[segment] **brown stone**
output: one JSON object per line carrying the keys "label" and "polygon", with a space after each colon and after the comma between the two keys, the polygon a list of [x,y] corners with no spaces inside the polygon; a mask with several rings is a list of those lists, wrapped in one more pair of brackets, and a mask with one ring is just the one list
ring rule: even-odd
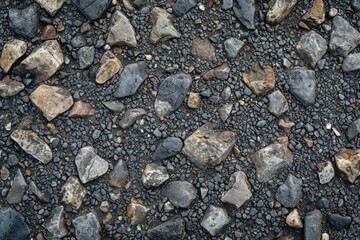
{"label": "brown stone", "polygon": [[311,7],[307,13],[303,16],[303,20],[308,21],[308,22],[318,24],[318,25],[324,22],[325,18],[325,6],[323,0],[314,0],[313,6]]}
{"label": "brown stone", "polygon": [[217,78],[221,80],[227,80],[230,72],[230,68],[227,63],[223,63],[223,64],[217,67],[206,72],[203,77],[204,77],[205,80],[210,80],[214,78]]}
{"label": "brown stone", "polygon": [[197,38],[192,41],[191,54],[195,57],[205,61],[213,61],[215,57],[215,49],[208,39],[203,39]]}
{"label": "brown stone", "polygon": [[314,144],[314,141],[311,139],[307,138],[303,139],[305,140],[306,145],[308,148],[312,148]]}
{"label": "brown stone", "polygon": [[82,100],[75,102],[69,114],[69,117],[88,117],[94,115],[96,111],[94,107],[91,104],[81,101]]}
{"label": "brown stone", "polygon": [[310,30],[310,28],[307,24],[302,21],[300,21],[299,24],[300,27],[307,30]]}
{"label": "brown stone", "polygon": [[55,30],[54,26],[50,25],[46,25],[43,30],[42,34],[40,38],[41,41],[50,40],[51,40],[55,39],[56,33],[56,28]]}
{"label": "brown stone", "polygon": [[119,72],[122,67],[121,61],[110,51],[106,51],[100,60],[100,64],[101,64],[100,68],[98,70],[96,77],[96,82],[99,84],[103,84],[113,77],[113,76]]}
{"label": "brown stone", "polygon": [[353,149],[355,150],[343,148],[335,155],[336,165],[339,171],[341,176],[352,183],[354,183],[356,179],[360,174],[360,149]]}
{"label": "brown stone", "polygon": [[147,214],[149,211],[151,209],[143,205],[142,201],[139,199],[135,199],[133,198],[127,208],[127,215],[130,220],[130,222],[132,225],[136,225],[144,221],[147,216]]}
{"label": "brown stone", "polygon": [[276,79],[275,81],[275,75],[272,68],[268,65],[266,67],[262,69],[261,66],[257,63],[256,63],[252,66],[252,70],[248,73],[243,73],[243,80],[246,85],[257,95],[264,95],[275,88]]}
{"label": "brown stone", "polygon": [[10,97],[15,95],[22,91],[25,87],[22,83],[17,81],[11,80],[9,76],[7,76],[1,81],[0,82],[0,96],[5,98],[6,97]]}
{"label": "brown stone", "polygon": [[294,128],[295,124],[295,123],[291,121],[287,122],[283,119],[280,119],[279,122],[279,127],[280,127],[285,131],[288,133],[290,133],[290,132],[293,126]]}
{"label": "brown stone", "polygon": [[27,43],[24,41],[16,39],[14,39],[9,41],[4,45],[1,55],[0,64],[0,66],[6,74],[7,73],[15,62],[25,54],[27,50]]}
{"label": "brown stone", "polygon": [[188,99],[188,104],[187,102],[188,107],[194,109],[198,109],[200,107],[201,101],[199,94],[199,93],[190,92]]}

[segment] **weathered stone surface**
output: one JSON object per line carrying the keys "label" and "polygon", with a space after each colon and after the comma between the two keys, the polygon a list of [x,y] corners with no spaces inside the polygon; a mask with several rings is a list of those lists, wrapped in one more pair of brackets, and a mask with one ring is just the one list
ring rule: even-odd
{"label": "weathered stone surface", "polygon": [[217,67],[206,72],[203,77],[204,77],[205,80],[210,80],[214,78],[221,79],[219,80],[224,80],[228,79],[229,74],[230,72],[230,68],[228,64],[227,63],[223,63],[223,64]]}
{"label": "weathered stone surface", "polygon": [[233,10],[236,16],[245,27],[250,30],[254,30],[255,28],[255,9],[256,11],[255,4],[255,0],[234,0],[233,5]]}
{"label": "weathered stone surface", "polygon": [[59,43],[55,40],[48,40],[43,43],[32,51],[30,55],[22,61],[18,67],[14,68],[14,72],[20,76],[24,77],[29,73],[36,83],[48,80],[52,76],[60,69],[64,62],[64,56],[61,50]]}
{"label": "weathered stone surface", "polygon": [[358,70],[360,70],[360,53],[355,53],[353,54],[349,54],[345,59],[343,62],[342,67],[343,71],[348,72]]}
{"label": "weathered stone surface", "polygon": [[319,179],[321,184],[325,184],[330,182],[335,175],[335,171],[332,163],[330,162],[332,161],[327,161],[325,162],[321,162],[317,164],[317,167]]}
{"label": "weathered stone surface", "polygon": [[13,96],[17,94],[22,91],[25,87],[22,83],[17,81],[11,80],[9,76],[7,76],[1,81],[0,82],[0,96],[4,98]]}
{"label": "weathered stone surface", "polygon": [[70,176],[67,180],[63,186],[62,185],[61,191],[63,194],[62,202],[73,205],[76,209],[79,209],[82,203],[83,199],[87,193],[87,190],[81,184],[78,178],[74,176]]}
{"label": "weathered stone surface", "polygon": [[83,15],[85,15],[88,19],[93,21],[99,19],[105,12],[108,8],[111,3],[111,0],[72,0],[72,1],[77,7]]}
{"label": "weathered stone surface", "polygon": [[360,134],[360,118],[356,120],[350,124],[347,130],[347,135],[350,141],[351,140],[353,139]]}
{"label": "weathered stone surface", "polygon": [[27,184],[20,170],[21,169],[18,169],[16,175],[15,175],[13,184],[10,189],[7,195],[6,200],[9,204],[17,204],[21,202],[26,190],[27,186]]}
{"label": "weathered stone surface", "polygon": [[2,207],[0,210],[0,238],[4,240],[10,240],[14,239],[19,240],[28,240],[30,237],[30,231],[27,225],[26,225],[24,217],[19,213],[13,209],[9,207]]}
{"label": "weathered stone surface", "polygon": [[277,24],[281,22],[291,11],[294,7],[298,0],[276,0],[268,13],[267,12],[266,21],[270,24]]}
{"label": "weathered stone surface", "polygon": [[298,229],[302,229],[303,228],[303,224],[299,213],[297,209],[293,209],[287,216],[286,219],[286,224],[291,227]]}
{"label": "weathered stone surface", "polygon": [[173,25],[171,21],[171,16],[167,11],[163,9],[158,7],[154,7],[151,12],[150,15],[150,21],[149,21],[152,28],[150,35],[150,42],[154,44],[161,42],[163,42],[173,38],[179,38],[182,36],[181,35]]}
{"label": "weathered stone surface", "polygon": [[257,95],[264,95],[275,88],[276,78],[275,80],[275,75],[272,68],[268,65],[264,68],[262,69],[260,65],[258,63],[254,63],[251,70],[249,73],[243,73],[243,74],[242,78],[245,84]]}
{"label": "weathered stone surface", "polygon": [[162,191],[162,195],[163,195],[167,197],[174,207],[181,208],[189,208],[193,201],[196,199],[197,195],[197,190],[190,182],[186,181],[172,181],[165,186]]}
{"label": "weathered stone surface", "polygon": [[304,20],[309,23],[314,23],[318,25],[324,22],[325,18],[325,6],[323,0],[314,0],[313,5],[303,17],[303,21]]}
{"label": "weathered stone surface", "polygon": [[204,228],[213,236],[217,235],[225,226],[229,224],[231,220],[226,210],[220,207],[217,207],[213,205],[210,205],[206,211],[204,217],[201,222],[201,226]]}
{"label": "weathered stone surface", "polygon": [[87,146],[80,149],[75,159],[75,163],[78,171],[81,182],[85,184],[86,183],[95,179],[103,175],[107,172],[108,168],[108,163],[107,161],[103,159],[94,152],[94,148],[90,146]]}
{"label": "weathered stone surface", "polygon": [[276,176],[280,171],[289,166],[293,165],[293,154],[288,147],[288,137],[281,137],[274,143],[262,149],[261,149],[251,156],[251,159],[255,165],[258,181],[263,182],[267,182]]}
{"label": "weathered stone surface", "polygon": [[117,188],[121,188],[125,187],[127,180],[129,176],[129,171],[126,162],[122,160],[119,160],[112,171],[110,172],[109,177],[109,181],[110,185],[115,187]]}
{"label": "weathered stone surface", "polygon": [[295,67],[294,69],[289,71],[288,75],[289,75],[288,81],[287,81],[289,85],[290,91],[304,106],[308,106],[314,103],[316,98],[316,84],[317,84],[315,76],[315,71],[302,67]]}
{"label": "weathered stone surface", "polygon": [[346,57],[360,42],[360,33],[352,26],[346,20],[339,16],[336,16],[333,20],[333,29],[331,33],[329,45],[329,47],[333,54],[338,55],[340,55]]}
{"label": "weathered stone surface", "polygon": [[214,47],[209,40],[205,38],[206,39],[204,39],[197,38],[192,41],[191,53],[194,57],[204,61],[213,61],[215,58],[215,49]]}
{"label": "weathered stone surface", "polygon": [[181,73],[176,74],[166,78],[162,81],[158,89],[157,97],[154,105],[156,114],[160,119],[172,113],[179,108],[184,100],[189,88],[190,88],[192,82],[192,78],[189,74]]}
{"label": "weathered stone surface", "polygon": [[278,117],[279,117],[283,114],[288,111],[288,103],[286,99],[282,93],[278,90],[275,91],[267,96],[269,101],[268,107],[268,111],[274,115]]}
{"label": "weathered stone surface", "polygon": [[46,219],[44,225],[46,230],[45,233],[45,237],[48,239],[60,239],[66,236],[67,235],[67,231],[65,227],[64,218],[64,207],[62,206],[57,206],[52,210],[50,214]]}
{"label": "weathered stone surface", "polygon": [[304,240],[308,240],[321,239],[322,221],[322,213],[318,210],[314,210],[314,211],[307,213],[305,217],[304,239]]}
{"label": "weathered stone surface", "polygon": [[163,183],[169,179],[169,175],[167,171],[167,168],[155,162],[146,165],[144,170],[142,174],[142,181],[143,185],[147,188],[158,187],[163,184]]}
{"label": "weathered stone surface", "polygon": [[190,160],[194,164],[198,167],[201,168],[213,167],[219,164],[228,157],[236,141],[236,137],[235,133],[228,131],[223,131],[214,129],[215,126],[209,123],[204,125],[198,129],[190,136],[186,139],[184,143],[184,147],[182,151]]}
{"label": "weathered stone surface", "polygon": [[224,122],[227,120],[231,113],[233,106],[233,104],[232,103],[228,103],[218,108],[218,111],[220,119]]}
{"label": "weathered stone surface", "polygon": [[32,4],[27,7],[22,9],[10,8],[9,11],[9,26],[11,30],[21,37],[26,38],[33,38],[36,36],[36,32],[38,29],[40,25],[39,20],[39,13],[36,9],[35,4]]}
{"label": "weathered stone surface", "polygon": [[104,53],[105,54],[101,57],[100,62],[101,66],[98,70],[96,77],[96,83],[100,84],[104,84],[106,82],[118,73],[122,67],[122,63],[121,62],[111,51],[108,51]]}
{"label": "weathered stone surface", "polygon": [[189,94],[187,105],[188,107],[193,109],[197,109],[199,108],[201,104],[201,100],[200,95],[199,93],[191,92]]}
{"label": "weathered stone surface", "polygon": [[140,86],[148,76],[147,71],[147,66],[145,61],[142,61],[138,62],[126,65],[123,70],[120,74],[118,81],[118,84],[114,92],[114,97],[119,98],[123,98],[129,96],[134,95]]}
{"label": "weathered stone surface", "polygon": [[349,228],[350,224],[351,224],[352,218],[349,216],[343,216],[339,214],[331,214],[329,217],[329,222],[333,229],[340,230],[344,229]]}
{"label": "weathered stone surface", "polygon": [[163,160],[171,157],[174,156],[180,152],[183,146],[183,143],[181,139],[177,137],[168,137],[162,142],[161,142],[155,151],[152,157],[153,160]]}
{"label": "weathered stone surface", "polygon": [[185,229],[185,223],[183,219],[179,216],[177,216],[165,222],[161,222],[155,221],[150,223],[150,227],[148,228],[147,235],[150,239],[155,240],[161,240],[178,239],[180,240],[184,238],[186,234]]}
{"label": "weathered stone surface", "polygon": [[137,42],[135,36],[135,32],[133,27],[130,22],[122,12],[118,11],[116,11],[113,15],[112,17],[107,40],[106,40],[109,45],[113,46],[122,45],[126,45],[130,47],[135,47],[137,46]]}
{"label": "weathered stone surface", "polygon": [[75,117],[73,118],[82,117],[89,117],[95,114],[96,111],[94,107],[89,103],[88,103],[80,100],[75,102],[69,114],[69,117]]}
{"label": "weathered stone surface", "polygon": [[343,148],[338,152],[335,156],[336,165],[339,171],[341,176],[352,183],[354,183],[356,179],[360,174],[360,149],[353,149],[355,150]]}
{"label": "weathered stone surface", "polygon": [[177,0],[173,6],[173,11],[175,15],[175,16],[179,17],[187,13],[188,12],[197,5],[197,0]]}
{"label": "weathered stone surface", "polygon": [[44,116],[48,121],[52,120],[69,109],[73,104],[73,99],[69,91],[59,87],[53,86],[44,85],[40,85],[35,91],[31,93],[30,98],[34,105],[41,110]]}
{"label": "weathered stone surface", "polygon": [[44,140],[40,139],[36,133],[30,130],[14,130],[11,135],[11,139],[15,141],[24,151],[43,163],[46,164],[51,161],[53,155],[51,150]]}
{"label": "weathered stone surface", "polygon": [[33,181],[30,181],[29,186],[29,192],[34,194],[39,199],[44,202],[49,202],[50,198],[50,195],[48,193],[44,193],[40,191],[40,190],[35,184]]}
{"label": "weathered stone surface", "polygon": [[131,109],[127,110],[122,119],[121,120],[120,119],[119,126],[124,129],[128,128],[133,125],[136,121],[137,120],[143,117],[146,113],[146,112],[144,109],[140,108],[134,108],[136,109]]}
{"label": "weathered stone surface", "polygon": [[50,40],[51,40],[55,39],[56,35],[56,30],[54,26],[52,25],[46,25],[43,30],[41,35],[40,38],[41,41]]}
{"label": "weathered stone surface", "polygon": [[298,43],[296,47],[296,49],[298,53],[306,64],[311,68],[315,67],[317,62],[324,56],[327,50],[327,41],[319,34],[312,30],[303,35]]}
{"label": "weathered stone surface", "polygon": [[302,196],[302,179],[297,178],[291,174],[289,174],[285,182],[277,189],[276,194],[276,198],[284,207],[288,208],[292,208],[297,206]]}
{"label": "weathered stone surface", "polygon": [[292,128],[295,126],[295,123],[291,121],[286,122],[284,119],[280,119],[279,122],[279,127],[283,129],[285,132],[290,133]]}
{"label": "weathered stone surface", "polygon": [[5,43],[2,50],[0,61],[0,67],[3,69],[4,73],[8,73],[14,63],[26,53],[28,47],[26,42],[21,40],[15,39],[13,39]]}
{"label": "weathered stone surface", "polygon": [[66,0],[34,0],[51,15],[54,16],[60,9],[65,1]]}
{"label": "weathered stone surface", "polygon": [[85,69],[92,65],[92,64],[94,60],[95,53],[95,49],[94,46],[89,47],[87,46],[83,46],[85,47],[81,47],[77,53],[79,65],[80,70],[81,69]]}
{"label": "weathered stone surface", "polygon": [[244,42],[238,39],[234,38],[229,38],[224,42],[224,46],[227,53],[228,57],[233,58],[237,57],[241,49],[245,44]]}
{"label": "weathered stone surface", "polygon": [[75,228],[75,234],[77,239],[80,240],[100,240],[101,238],[100,234],[101,230],[101,227],[95,214],[95,213],[91,212],[77,217],[72,220],[72,222]]}
{"label": "weathered stone surface", "polygon": [[138,199],[131,199],[131,203],[128,205],[127,210],[127,215],[130,220],[130,224],[133,225],[137,225],[144,221],[150,209],[149,207],[143,205],[142,201]]}
{"label": "weathered stone surface", "polygon": [[352,8],[356,11],[360,11],[360,1],[358,0],[351,0],[351,4]]}
{"label": "weathered stone surface", "polygon": [[252,191],[250,183],[249,183],[246,175],[243,171],[239,171],[232,174],[229,180],[229,184],[228,186],[229,190],[223,193],[222,194],[221,201],[229,204],[237,208],[238,209],[250,199],[252,195]]}
{"label": "weathered stone surface", "polygon": [[116,113],[119,113],[125,110],[125,105],[123,103],[114,101],[110,101],[106,102],[102,102],[105,107],[112,111]]}

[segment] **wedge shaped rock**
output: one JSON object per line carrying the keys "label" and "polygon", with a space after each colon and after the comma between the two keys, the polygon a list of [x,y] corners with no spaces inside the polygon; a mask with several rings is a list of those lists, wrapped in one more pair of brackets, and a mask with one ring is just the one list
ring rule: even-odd
{"label": "wedge shaped rock", "polygon": [[112,17],[108,35],[107,42],[109,45],[114,46],[125,45],[131,47],[135,47],[137,46],[137,42],[135,36],[135,32],[133,27],[130,22],[127,18],[122,12],[118,11],[116,11],[113,15]]}
{"label": "wedge shaped rock", "polygon": [[252,191],[250,183],[249,183],[246,175],[243,171],[239,171],[232,174],[229,181],[229,190],[223,193],[221,199],[222,202],[228,203],[238,209],[239,208],[250,199],[252,195]]}
{"label": "wedge shaped rock", "polygon": [[21,40],[15,39],[9,40],[11,41],[6,42],[2,50],[0,61],[0,67],[5,71],[3,72],[8,73],[14,63],[26,53],[28,47],[26,42]]}

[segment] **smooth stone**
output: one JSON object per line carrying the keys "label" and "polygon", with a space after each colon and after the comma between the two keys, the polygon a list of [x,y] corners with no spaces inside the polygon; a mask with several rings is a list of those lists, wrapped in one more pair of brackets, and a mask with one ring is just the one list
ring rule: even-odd
{"label": "smooth stone", "polygon": [[22,200],[27,188],[27,184],[20,170],[21,169],[18,169],[14,178],[14,180],[13,184],[10,189],[7,195],[6,200],[9,204],[19,204]]}
{"label": "smooth stone", "polygon": [[111,3],[111,0],[72,0],[73,4],[75,4],[82,14],[86,16],[89,20],[94,21],[98,19],[106,12],[109,7]]}
{"label": "smooth stone", "polygon": [[49,202],[50,199],[50,195],[48,193],[44,193],[40,191],[40,190],[33,181],[30,181],[29,186],[29,192],[34,194],[39,199],[44,202]]}
{"label": "smooth stone", "polygon": [[46,231],[44,232],[47,239],[60,239],[66,236],[68,232],[65,226],[64,211],[64,207],[62,206],[57,206],[51,211],[49,216],[45,219],[45,223],[44,224]]}
{"label": "smooth stone", "polygon": [[119,125],[122,129],[126,129],[133,125],[137,120],[143,117],[146,113],[146,112],[144,109],[140,108],[136,108],[134,109],[130,109],[126,111],[122,119],[120,120]]}
{"label": "smooth stone", "polygon": [[344,229],[349,228],[350,224],[351,224],[352,218],[348,216],[343,216],[339,214],[331,214],[329,217],[329,222],[333,229],[340,230]]}
{"label": "smooth stone", "polygon": [[87,190],[81,184],[78,178],[74,176],[70,176],[67,180],[63,186],[61,187],[61,191],[63,194],[62,202],[73,205],[76,209],[79,209],[86,194],[87,194]]}
{"label": "smooth stone", "polygon": [[314,210],[311,212],[307,213],[305,217],[304,232],[304,240],[312,240],[319,239],[321,238],[322,222],[322,213],[318,210]]}
{"label": "smooth stone", "polygon": [[185,229],[185,223],[183,219],[179,216],[176,216],[165,222],[154,221],[149,224],[149,227],[146,233],[149,238],[153,240],[157,240],[182,239],[184,238],[186,234]]}
{"label": "smooth stone", "polygon": [[109,177],[109,182],[111,186],[118,188],[124,188],[126,184],[127,180],[129,176],[129,171],[126,162],[123,160],[119,160],[116,164],[113,170],[110,172]]}
{"label": "smooth stone", "polygon": [[197,190],[190,182],[186,181],[172,181],[165,186],[162,191],[162,195],[166,196],[175,208],[189,208],[194,200],[197,198]]}
{"label": "smooth stone", "polygon": [[302,180],[290,174],[287,178],[285,182],[277,189],[276,194],[276,198],[284,207],[289,208],[293,208],[297,206],[302,196]]}
{"label": "smooth stone", "polygon": [[216,236],[225,226],[229,224],[231,220],[226,210],[220,207],[217,207],[213,205],[210,205],[206,211],[204,216],[201,222],[201,226],[207,230],[211,236]]}
{"label": "smooth stone", "polygon": [[75,234],[77,239],[80,240],[100,240],[101,238],[100,233],[101,231],[101,227],[95,214],[95,213],[91,212],[90,213],[84,214],[77,217],[72,220],[72,222],[75,228]]}
{"label": "smooth stone", "polygon": [[161,185],[170,178],[166,167],[160,165],[159,163],[154,162],[146,165],[142,174],[142,181],[143,185],[147,188],[159,187]]}
{"label": "smooth stone", "polygon": [[353,53],[355,54],[350,54],[346,57],[344,61],[343,60],[342,68],[344,72],[348,72],[353,71],[360,70],[360,53]]}
{"label": "smooth stone", "polygon": [[239,171],[232,174],[229,180],[229,182],[228,186],[229,190],[223,193],[222,192],[221,201],[229,204],[233,206],[238,209],[248,201],[252,196],[252,189],[250,184],[248,181],[246,174],[242,171]]}
{"label": "smooth stone", "polygon": [[60,10],[63,5],[65,1],[66,0],[35,0],[40,6],[46,10],[46,12],[52,16],[53,16]]}
{"label": "smooth stone", "polygon": [[291,92],[305,107],[310,105],[314,103],[316,99],[316,86],[317,84],[315,76],[315,71],[302,67],[295,67],[294,69],[289,71],[288,74],[289,77],[287,81]]}
{"label": "smooth stone", "polygon": [[26,52],[28,48],[28,46],[27,42],[17,39],[13,39],[5,43],[2,50],[0,61],[0,66],[3,70],[5,74],[9,72],[9,71],[15,62],[16,63],[18,59],[20,59]]}
{"label": "smooth stone", "polygon": [[182,140],[180,138],[176,137],[167,137],[166,139],[159,144],[154,153],[152,156],[152,159],[155,160],[163,160],[171,157],[176,155],[177,154],[182,150],[183,144]]}
{"label": "smooth stone", "polygon": [[8,207],[2,207],[0,210],[0,239],[7,240],[29,240],[30,238],[30,230],[26,224],[25,221],[24,217],[18,212],[12,208]]}
{"label": "smooth stone", "polygon": [[360,118],[352,122],[349,126],[347,130],[347,135],[349,140],[352,140],[353,139],[360,134]]}
{"label": "smooth stone", "polygon": [[75,102],[68,116],[73,118],[88,117],[93,116],[96,112],[95,108],[89,103],[88,103],[80,100]]}
{"label": "smooth stone", "polygon": [[131,47],[135,47],[137,46],[137,42],[135,36],[135,32],[133,27],[130,22],[124,14],[120,11],[116,11],[113,15],[111,21],[111,23],[109,29],[108,37],[106,41],[110,46],[118,46],[125,45]]}
{"label": "smooth stone", "polygon": [[110,110],[116,113],[119,113],[124,111],[126,107],[125,106],[123,103],[114,101],[108,101],[106,102],[102,102],[103,105]]}

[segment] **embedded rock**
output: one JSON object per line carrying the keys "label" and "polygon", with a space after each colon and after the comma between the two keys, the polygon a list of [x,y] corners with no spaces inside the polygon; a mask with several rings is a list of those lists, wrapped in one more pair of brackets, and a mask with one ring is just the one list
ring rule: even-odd
{"label": "embedded rock", "polygon": [[341,230],[344,229],[349,228],[350,224],[351,224],[352,218],[349,216],[343,216],[339,214],[331,214],[329,217],[329,222],[332,227],[337,230]]}
{"label": "embedded rock", "polygon": [[116,11],[113,15],[111,21],[108,37],[106,41],[109,45],[114,46],[122,45],[126,45],[130,47],[135,47],[137,46],[137,42],[135,36],[135,32],[133,27],[130,22],[127,18],[122,12],[118,11]]}
{"label": "embedded rock", "polygon": [[239,20],[246,28],[250,30],[254,30],[255,28],[255,9],[256,11],[255,4],[255,0],[234,0],[233,3],[233,10],[236,16]]}
{"label": "embedded rock", "polygon": [[224,105],[220,107],[219,107],[218,111],[220,119],[224,122],[227,120],[231,113],[233,106],[233,104],[231,103],[229,103]]}
{"label": "embedded rock", "polygon": [[101,66],[98,70],[96,77],[96,83],[100,84],[104,84],[106,82],[118,73],[122,67],[121,61],[110,51],[108,51],[104,53],[105,54],[101,57],[100,62]]}
{"label": "embedded rock", "polygon": [[82,69],[88,68],[93,63],[95,54],[95,50],[94,46],[89,47],[85,46],[86,47],[81,47],[77,53],[79,64],[79,68]]}
{"label": "embedded rock", "polygon": [[229,38],[224,42],[224,46],[227,53],[228,57],[233,58],[237,57],[241,49],[245,44],[244,42],[238,39],[234,38]]}
{"label": "embedded rock", "polygon": [[297,209],[294,209],[287,215],[286,220],[286,224],[291,227],[298,229],[302,229],[303,228],[303,224],[299,213]]}
{"label": "embedded rock", "polygon": [[129,171],[126,162],[122,160],[119,160],[112,171],[110,172],[109,177],[109,181],[110,185],[115,187],[117,188],[121,188],[125,187],[127,180],[129,176]]}
{"label": "embedded rock", "polygon": [[227,211],[221,207],[217,207],[213,205],[210,205],[206,211],[204,217],[201,222],[201,226],[204,228],[213,236],[217,235],[224,227],[230,223],[231,219],[228,215]]}
{"label": "embedded rock", "polygon": [[179,239],[179,240],[184,238],[186,234],[185,229],[185,223],[183,219],[179,216],[177,216],[165,222],[159,222],[157,221],[151,222],[146,234],[150,239],[155,240],[160,240]]}
{"label": "embedded rock", "polygon": [[333,165],[330,161],[325,161],[327,162],[321,162],[317,164],[318,174],[320,181],[321,184],[325,184],[330,182],[335,175],[335,171]]}
{"label": "embedded rock", "polygon": [[246,174],[243,171],[239,171],[232,174],[229,180],[229,190],[223,193],[222,194],[221,201],[229,204],[237,208],[238,209],[239,208],[250,199],[252,195],[250,182],[249,184]]}
{"label": "embedded rock", "polygon": [[28,46],[26,42],[21,40],[15,39],[9,40],[11,41],[6,42],[4,46],[3,47],[0,60],[0,66],[3,70],[5,74],[8,73],[11,68],[15,62],[19,59],[26,53]]}
{"label": "embedded rock", "polygon": [[23,83],[17,81],[11,80],[9,76],[7,76],[1,81],[0,82],[0,96],[4,98],[13,96],[17,94],[22,91],[25,87]]}
{"label": "embedded rock", "polygon": [[32,38],[36,37],[36,33],[39,28],[40,25],[39,20],[39,13],[36,9],[35,4],[32,4],[27,7],[23,9],[10,8],[9,11],[9,26],[11,30],[21,37],[26,38]]}
{"label": "embedded rock", "polygon": [[268,111],[277,117],[279,117],[288,111],[288,103],[286,99],[282,93],[278,90],[275,91],[267,96],[269,101],[268,107]]}
{"label": "embedded rock", "polygon": [[65,1],[66,0],[35,0],[41,7],[45,9],[47,13],[48,13],[52,16],[54,16],[60,9]]}
{"label": "embedded rock", "polygon": [[163,183],[169,179],[169,175],[167,171],[167,168],[155,162],[146,165],[144,170],[142,174],[142,181],[143,185],[147,188],[158,187],[163,184]]}
{"label": "embedded rock", "polygon": [[9,207],[2,207],[0,210],[0,239],[7,240],[26,240],[30,239],[30,231],[27,225],[26,225],[24,217],[19,213],[15,210]]}
{"label": "embedded rock", "polygon": [[93,21],[98,19],[103,15],[110,5],[111,4],[111,0],[72,0],[72,1],[83,15],[85,15],[88,19]]}
{"label": "embedded rock", "polygon": [[162,142],[161,142],[155,151],[152,157],[153,160],[163,160],[171,157],[174,156],[180,152],[183,146],[183,143],[181,139],[177,137],[168,137]]}
{"label": "embedded rock", "polygon": [[39,199],[44,202],[49,202],[50,198],[50,195],[46,193],[41,192],[41,190],[37,187],[33,181],[30,181],[29,186],[29,192],[34,194]]}
{"label": "embedded rock", "polygon": [[322,213],[318,210],[314,210],[311,212],[307,213],[305,217],[304,232],[304,240],[308,240],[321,239],[322,221]]}
{"label": "embedded rock", "polygon": [[325,6],[323,0],[314,0],[313,5],[303,17],[303,20],[310,23],[314,23],[318,25],[324,22],[325,20]]}
{"label": "embedded rock", "polygon": [[72,220],[72,222],[75,228],[75,234],[77,239],[80,240],[100,240],[101,238],[100,234],[101,230],[101,227],[95,214],[95,213],[91,212],[77,217]]}
{"label": "embedded rock", "polygon": [[13,184],[10,189],[7,195],[6,200],[9,204],[17,204],[21,202],[26,190],[27,186],[27,184],[20,170],[21,169],[18,169],[16,175],[15,175]]}
{"label": "embedded rock", "polygon": [[136,109],[131,109],[127,110],[122,119],[120,120],[119,125],[122,129],[124,129],[128,128],[133,125],[136,121],[137,120],[143,117],[146,113],[146,112],[144,109],[140,108],[134,108]]}
{"label": "embedded rock", "polygon": [[245,84],[257,95],[264,95],[275,88],[276,78],[275,80],[275,75],[272,68],[268,65],[264,68],[262,69],[260,65],[257,63],[253,64],[252,69],[249,73],[243,73],[243,74],[242,78]]}
{"label": "embedded rock", "polygon": [[181,208],[189,208],[193,201],[196,199],[197,195],[197,190],[190,182],[186,181],[172,181],[165,186],[162,191],[162,195],[163,195],[167,197],[174,207]]}
{"label": "embedded rock", "polygon": [[147,215],[150,210],[150,208],[146,206],[144,206],[141,200],[137,199],[131,199],[131,203],[128,205],[127,210],[127,215],[130,220],[130,224],[133,225],[137,225],[144,221],[147,216]]}
{"label": "embedded rock", "polygon": [[196,58],[197,58],[204,61],[213,61],[215,58],[215,49],[214,47],[208,39],[205,39],[197,38],[192,41],[192,46],[190,50],[192,55]]}
{"label": "embedded rock", "polygon": [[94,107],[89,103],[84,102],[80,100],[75,102],[68,116],[71,117],[75,118],[82,117],[89,117],[95,114],[96,111]]}
{"label": "embedded rock", "polygon": [[46,219],[44,225],[45,229],[46,229],[45,233],[45,237],[48,239],[60,239],[66,236],[68,232],[67,231],[65,227],[64,216],[64,207],[62,206],[58,206],[53,209],[50,213],[50,214]]}
{"label": "embedded rock", "polygon": [[268,13],[267,12],[266,21],[270,24],[277,24],[281,22],[291,11],[294,7],[298,0],[276,0]]}
{"label": "embedded rock", "polygon": [[336,165],[339,171],[341,176],[352,183],[354,183],[356,179],[360,174],[360,149],[353,149],[355,150],[343,148],[338,152],[335,156]]}
{"label": "embedded rock", "polygon": [[67,180],[63,186],[61,187],[61,191],[63,194],[62,202],[73,205],[76,209],[79,209],[82,203],[83,199],[87,193],[87,190],[81,184],[78,178],[74,176],[70,176]]}
{"label": "embedded rock", "polygon": [[290,174],[287,178],[285,182],[277,189],[276,194],[276,198],[284,207],[288,208],[292,208],[297,206],[302,196],[302,180]]}
{"label": "embedded rock", "polygon": [[360,134],[360,118],[356,120],[350,124],[347,130],[347,135],[349,139],[350,140],[354,139],[356,136]]}
{"label": "embedded rock", "polygon": [[342,67],[343,71],[348,72],[358,70],[360,70],[360,53],[355,53],[353,54],[349,54],[345,59],[343,62]]}
{"label": "embedded rock", "polygon": [[179,17],[187,13],[188,12],[197,5],[197,0],[177,0],[173,6],[173,11],[175,15],[175,16]]}
{"label": "embedded rock", "polygon": [[308,106],[314,103],[316,98],[316,84],[315,71],[302,67],[295,67],[293,70],[289,71],[288,76],[289,74],[288,82],[290,90],[290,91],[304,106]]}
{"label": "embedded rock", "polygon": [[219,80],[224,80],[228,79],[229,74],[230,72],[230,68],[228,64],[227,63],[223,63],[223,64],[217,67],[206,72],[203,77],[204,77],[205,80],[210,80],[214,78],[221,79]]}
{"label": "embedded rock", "polygon": [[171,21],[171,16],[167,11],[163,9],[158,7],[154,7],[150,14],[150,24],[152,28],[150,35],[150,42],[154,44],[161,42],[163,42],[173,38],[179,38],[182,36],[181,35],[173,25]]}
{"label": "embedded rock", "polygon": [[110,110],[116,113],[124,112],[122,111],[125,110],[125,105],[123,103],[114,101],[110,101],[106,102],[102,102],[103,105]]}

